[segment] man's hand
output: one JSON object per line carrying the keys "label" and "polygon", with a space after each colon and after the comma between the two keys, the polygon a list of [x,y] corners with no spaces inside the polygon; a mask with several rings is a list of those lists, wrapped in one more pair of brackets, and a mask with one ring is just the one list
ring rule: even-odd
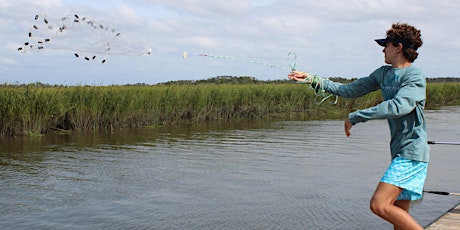
{"label": "man's hand", "polygon": [[346,136],[349,137],[351,133],[350,132],[351,129],[353,125],[349,119],[348,118],[345,120],[344,127]]}
{"label": "man's hand", "polygon": [[308,73],[303,72],[299,71],[294,71],[288,74],[288,78],[291,80],[295,80],[299,82],[310,84],[311,84],[311,78]]}

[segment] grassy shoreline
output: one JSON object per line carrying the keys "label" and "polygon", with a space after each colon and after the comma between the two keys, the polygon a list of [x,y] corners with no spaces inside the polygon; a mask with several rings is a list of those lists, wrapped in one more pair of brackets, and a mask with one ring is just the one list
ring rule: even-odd
{"label": "grassy shoreline", "polygon": [[[14,85],[0,85],[0,137],[31,135],[39,135],[63,131],[75,131],[98,130],[165,125],[172,125],[184,122],[205,122],[280,118],[285,119],[332,119],[345,117],[350,111],[378,104],[382,99],[379,90],[358,99],[351,99],[339,98],[337,105],[332,105],[326,102],[320,105],[315,104],[315,98],[312,90],[307,90],[306,86],[292,83],[263,83],[261,84],[208,84],[113,86],[70,86]],[[429,83],[427,89],[427,108],[452,105],[460,105],[460,82],[450,82],[448,83]]]}

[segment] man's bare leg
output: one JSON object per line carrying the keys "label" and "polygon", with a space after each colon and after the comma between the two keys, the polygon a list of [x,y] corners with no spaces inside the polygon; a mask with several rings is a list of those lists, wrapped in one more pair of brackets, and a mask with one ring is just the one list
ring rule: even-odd
{"label": "man's bare leg", "polygon": [[380,182],[377,187],[373,196],[370,203],[370,207],[373,213],[386,220],[394,225],[394,229],[415,230],[423,230],[423,228],[410,216],[408,212],[410,203],[409,201],[396,201],[396,199],[399,195],[402,189],[396,186],[386,183]]}

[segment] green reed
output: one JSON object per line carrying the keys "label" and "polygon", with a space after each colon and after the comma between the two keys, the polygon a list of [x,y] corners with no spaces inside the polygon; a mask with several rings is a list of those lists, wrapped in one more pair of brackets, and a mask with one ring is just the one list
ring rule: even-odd
{"label": "green reed", "polygon": [[427,89],[427,107],[434,107],[454,105],[460,105],[460,82],[455,82],[453,83],[429,83]]}
{"label": "green reed", "polygon": [[[0,85],[0,136],[37,135],[58,131],[79,130],[92,130],[150,126],[174,124],[184,122],[228,121],[242,119],[269,119],[273,118],[290,119],[306,119],[343,118],[350,111],[375,105],[381,101],[380,92],[375,92],[358,99],[348,99],[340,98],[337,105],[332,105],[326,102],[320,105],[315,104],[313,90],[307,90],[306,85],[281,83],[279,84],[220,84],[132,86],[77,86],[67,87],[63,86],[11,85]],[[427,90],[427,106],[460,105],[460,83],[430,83]]]}

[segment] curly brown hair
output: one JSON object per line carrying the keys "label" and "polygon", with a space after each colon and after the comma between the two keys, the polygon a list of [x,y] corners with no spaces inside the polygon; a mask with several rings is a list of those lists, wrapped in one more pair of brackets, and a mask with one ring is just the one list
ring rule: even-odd
{"label": "curly brown hair", "polygon": [[403,56],[408,59],[412,64],[418,56],[417,49],[422,46],[423,42],[421,38],[421,31],[412,26],[405,23],[394,23],[390,29],[386,31],[386,35],[393,40],[393,43],[396,47],[400,42],[403,46]]}

